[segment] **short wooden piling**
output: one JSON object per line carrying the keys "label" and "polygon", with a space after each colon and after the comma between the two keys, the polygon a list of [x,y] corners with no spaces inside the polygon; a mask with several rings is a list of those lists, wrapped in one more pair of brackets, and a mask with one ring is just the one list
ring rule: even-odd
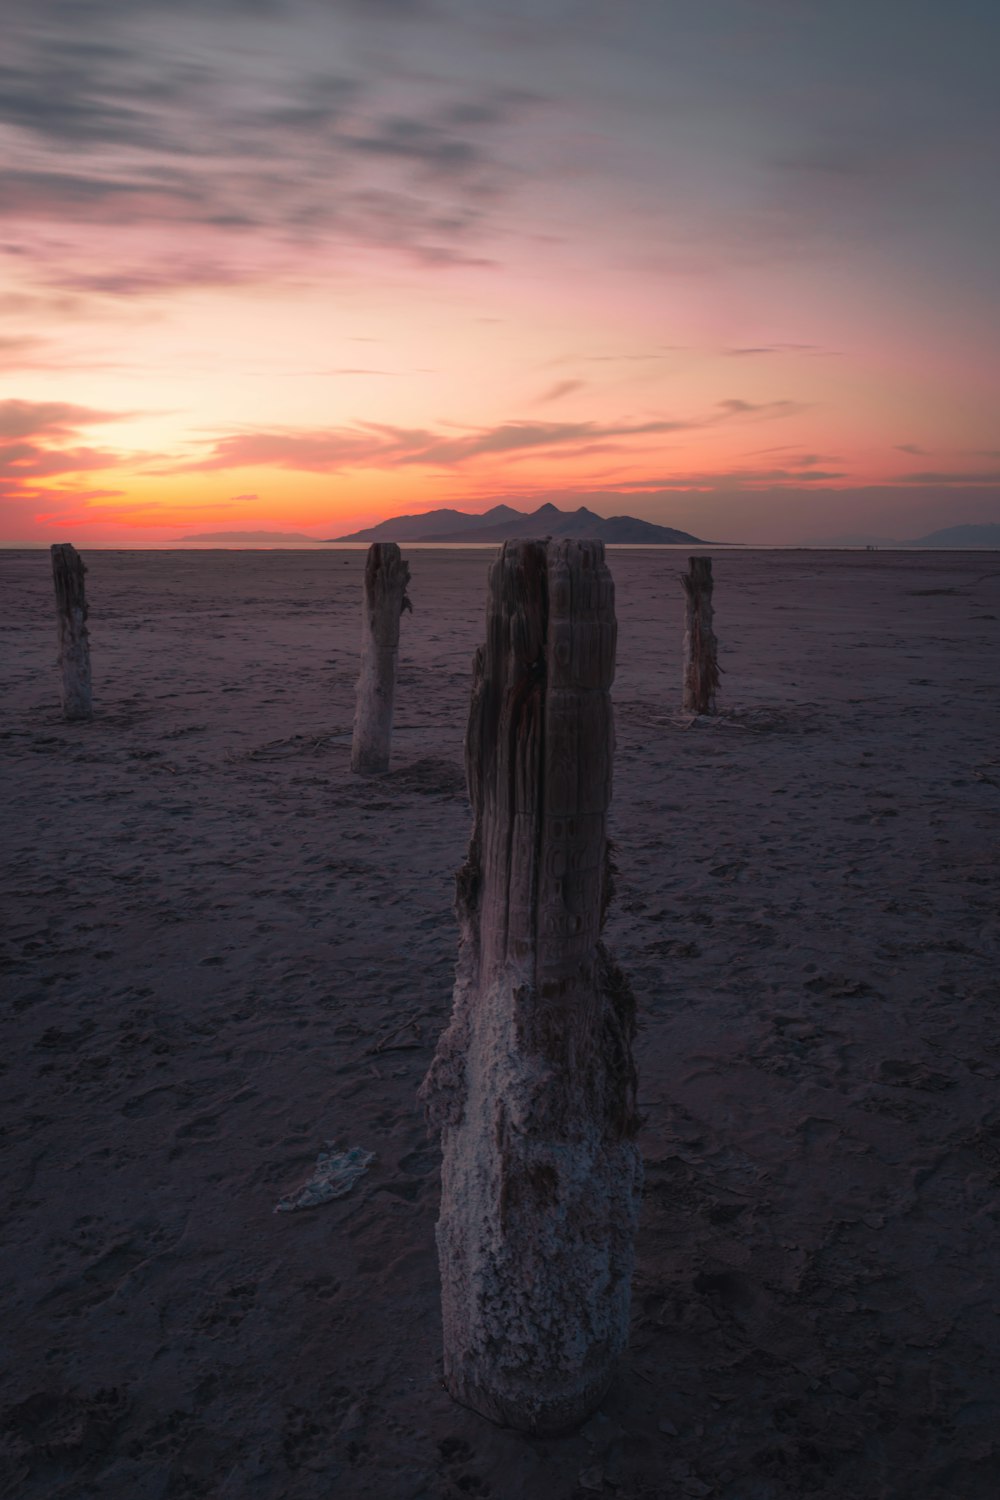
{"label": "short wooden piling", "polygon": [[405,590],[410,577],[408,564],[402,559],[398,544],[372,543],[367,554],[363,590],[360,664],[353,735],[351,767],[355,773],[380,774],[389,770],[401,614],[412,607]]}
{"label": "short wooden piling", "polygon": [[57,610],[62,709],[65,719],[73,721],[91,720],[93,716],[91,674],[84,577],[86,570],[82,559],[71,544],[53,544],[50,549]]}
{"label": "short wooden piling", "polygon": [[682,706],[685,711],[701,714],[714,714],[716,705],[715,695],[719,685],[719,670],[717,660],[717,642],[713,628],[714,612],[712,602],[713,583],[711,557],[690,556],[688,573],[680,575],[686,598],[686,616],[684,646],[683,693]]}
{"label": "short wooden piling", "polygon": [[437,1233],[442,1285],[445,1378],[455,1399],[499,1423],[542,1434],[567,1430],[589,1415],[605,1394],[626,1341],[641,1178],[633,1057],[634,1002],[627,982],[599,938],[611,887],[605,820],[611,791],[613,725],[610,692],[617,643],[612,583],[600,541],[507,541],[490,573],[485,645],[476,655],[465,759],[474,819],[468,858],[456,881],[460,940],[453,1013],[421,1091],[430,1122],[442,1130],[442,1203]]}

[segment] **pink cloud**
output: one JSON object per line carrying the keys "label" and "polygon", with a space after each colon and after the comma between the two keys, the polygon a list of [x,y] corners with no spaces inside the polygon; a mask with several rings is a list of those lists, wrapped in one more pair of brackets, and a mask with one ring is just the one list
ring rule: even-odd
{"label": "pink cloud", "polygon": [[[78,444],[66,446],[67,442],[77,436],[81,427],[117,420],[122,414],[61,402],[37,402],[9,399],[0,402],[0,497],[9,503],[34,503],[52,500],[51,491],[38,489],[38,482],[57,476],[80,474],[114,468],[120,463],[120,455],[112,451]],[[95,496],[105,492],[87,491]]]}
{"label": "pink cloud", "polygon": [[62,437],[72,434],[81,427],[117,420],[127,414],[97,410],[68,403],[54,402],[39,403],[13,399],[0,401],[0,439],[19,438],[31,436]]}
{"label": "pink cloud", "polygon": [[455,467],[479,457],[502,455],[510,458],[540,450],[566,449],[579,453],[614,451],[625,440],[658,437],[677,432],[694,431],[733,422],[764,421],[798,414],[805,406],[787,399],[757,404],[733,398],[721,401],[706,416],[678,419],[658,418],[637,422],[547,422],[513,420],[453,436],[443,431],[399,428],[383,424],[365,424],[352,428],[232,434],[216,439],[207,455],[149,472],[163,473],[201,472],[270,465],[308,472],[329,472],[356,467],[389,467],[419,465]]}

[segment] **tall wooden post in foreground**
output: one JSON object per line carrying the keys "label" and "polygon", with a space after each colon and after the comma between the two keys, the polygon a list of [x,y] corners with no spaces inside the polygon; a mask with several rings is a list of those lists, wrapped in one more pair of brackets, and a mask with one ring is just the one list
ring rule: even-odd
{"label": "tall wooden post in foreground", "polygon": [[90,720],[93,716],[88,630],[86,623],[88,609],[85,597],[85,564],[71,544],[54,544],[50,548],[57,609],[62,708],[66,720]]}
{"label": "tall wooden post in foreground", "polygon": [[690,556],[688,573],[680,575],[686,596],[686,620],[684,645],[683,710],[701,714],[715,713],[715,692],[719,685],[719,670],[717,662],[717,642],[713,629],[714,610],[712,604],[713,579],[711,558]]}
{"label": "tall wooden post in foreground", "polygon": [[602,1399],[626,1341],[642,1168],[635,1137],[634,1001],[626,980],[599,939],[610,890],[606,827],[612,773],[613,725],[610,694],[617,642],[612,583],[600,541],[507,541],[490,573],[485,645],[476,656],[465,756],[474,824],[467,861],[458,875],[456,909],[461,928],[453,1014],[421,1091],[430,1122],[442,1129],[442,1207],[437,1231],[442,1287],[445,1376],[453,1397],[499,1423],[538,1433],[559,1432],[581,1421]]}
{"label": "tall wooden post in foreground", "polygon": [[412,607],[406,593],[410,575],[408,564],[402,559],[397,543],[372,543],[366,558],[362,610],[361,654],[352,747],[351,769],[356,773],[379,774],[389,770],[401,613]]}

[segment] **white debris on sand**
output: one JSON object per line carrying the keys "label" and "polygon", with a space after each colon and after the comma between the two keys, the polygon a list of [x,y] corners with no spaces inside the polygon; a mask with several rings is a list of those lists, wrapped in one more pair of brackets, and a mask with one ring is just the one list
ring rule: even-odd
{"label": "white debris on sand", "polygon": [[289,1212],[317,1206],[345,1195],[366,1171],[374,1156],[374,1152],[355,1146],[339,1153],[328,1150],[320,1152],[313,1176],[295,1193],[282,1199],[276,1204],[274,1212]]}

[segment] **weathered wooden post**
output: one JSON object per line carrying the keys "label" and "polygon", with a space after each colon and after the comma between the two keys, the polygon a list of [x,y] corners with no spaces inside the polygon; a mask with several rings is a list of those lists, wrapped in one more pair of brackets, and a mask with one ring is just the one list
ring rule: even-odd
{"label": "weathered wooden post", "polygon": [[412,608],[405,590],[410,577],[408,564],[402,559],[398,544],[372,543],[367,554],[362,605],[361,654],[352,745],[351,769],[356,773],[381,774],[389,769],[401,613]]}
{"label": "weathered wooden post", "polygon": [[564,1431],[584,1418],[604,1396],[627,1337],[641,1177],[633,1059],[634,1001],[627,982],[599,938],[610,890],[606,829],[614,736],[610,693],[617,644],[612,583],[600,541],[507,541],[490,573],[485,644],[476,655],[465,755],[474,822],[467,861],[457,877],[456,909],[461,929],[452,1018],[421,1090],[429,1121],[442,1129],[442,1203],[437,1233],[442,1285],[445,1376],[454,1399],[498,1422],[536,1433]]}
{"label": "weathered wooden post", "polygon": [[50,549],[57,608],[62,707],[66,720],[89,720],[93,717],[90,660],[84,576],[87,569],[72,544],[53,544]]}
{"label": "weathered wooden post", "polygon": [[717,642],[713,629],[714,610],[712,604],[713,579],[711,557],[690,556],[688,573],[680,575],[686,596],[686,614],[684,648],[683,709],[695,713],[715,713],[715,695],[719,685],[719,670],[717,662]]}

